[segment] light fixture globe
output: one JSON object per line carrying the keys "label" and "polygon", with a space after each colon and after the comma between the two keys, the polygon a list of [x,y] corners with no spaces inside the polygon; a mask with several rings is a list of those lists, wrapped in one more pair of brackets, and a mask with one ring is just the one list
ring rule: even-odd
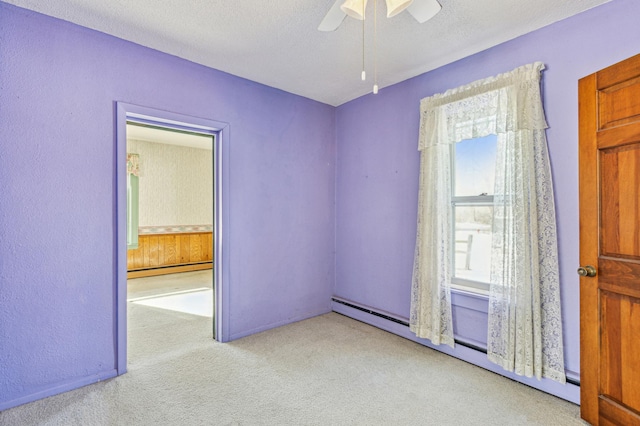
{"label": "light fixture globe", "polygon": [[366,5],[368,0],[347,0],[341,5],[340,9],[349,16],[356,19],[360,20],[364,20],[365,16]]}
{"label": "light fixture globe", "polygon": [[400,13],[412,4],[413,0],[386,0],[387,12],[387,18],[390,18]]}

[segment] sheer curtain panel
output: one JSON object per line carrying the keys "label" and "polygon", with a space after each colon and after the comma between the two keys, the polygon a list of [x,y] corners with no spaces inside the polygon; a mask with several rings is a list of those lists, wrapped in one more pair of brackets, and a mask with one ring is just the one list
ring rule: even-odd
{"label": "sheer curtain panel", "polygon": [[561,382],[565,382],[554,198],[545,133],[546,125],[540,91],[540,75],[545,66],[539,61],[497,76],[475,82],[422,100],[419,145],[421,160],[417,234],[412,289],[410,328],[417,336],[430,339],[434,344],[454,344],[450,290],[452,259],[451,152],[452,145],[463,140],[483,137],[492,134],[497,134],[497,151],[495,179],[487,348],[489,360],[519,375],[545,377]]}

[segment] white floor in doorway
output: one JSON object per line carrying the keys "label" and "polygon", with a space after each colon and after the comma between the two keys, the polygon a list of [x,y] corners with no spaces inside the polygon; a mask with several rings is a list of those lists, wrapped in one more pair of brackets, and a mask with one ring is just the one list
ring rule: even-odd
{"label": "white floor in doorway", "polygon": [[152,277],[139,278],[128,280],[128,302],[134,304],[212,318],[213,310],[212,270],[207,270]]}

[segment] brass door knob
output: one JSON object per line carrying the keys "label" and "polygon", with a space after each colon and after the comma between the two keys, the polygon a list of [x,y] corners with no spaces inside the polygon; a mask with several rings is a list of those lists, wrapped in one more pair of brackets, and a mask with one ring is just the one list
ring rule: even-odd
{"label": "brass door knob", "polygon": [[597,272],[596,268],[590,265],[588,265],[583,267],[579,267],[577,270],[578,275],[585,277],[592,277],[596,276]]}

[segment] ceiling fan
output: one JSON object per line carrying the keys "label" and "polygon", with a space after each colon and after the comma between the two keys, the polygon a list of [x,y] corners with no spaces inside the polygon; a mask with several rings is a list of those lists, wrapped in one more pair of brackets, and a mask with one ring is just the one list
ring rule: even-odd
{"label": "ceiling fan", "polygon": [[[346,16],[348,15],[356,19],[363,20],[364,18],[367,0],[336,0],[320,24],[317,30],[324,31],[335,31],[341,24]],[[441,7],[437,0],[385,0],[387,7],[387,18],[392,17],[406,9],[419,23],[423,23],[430,19],[440,11]]]}

